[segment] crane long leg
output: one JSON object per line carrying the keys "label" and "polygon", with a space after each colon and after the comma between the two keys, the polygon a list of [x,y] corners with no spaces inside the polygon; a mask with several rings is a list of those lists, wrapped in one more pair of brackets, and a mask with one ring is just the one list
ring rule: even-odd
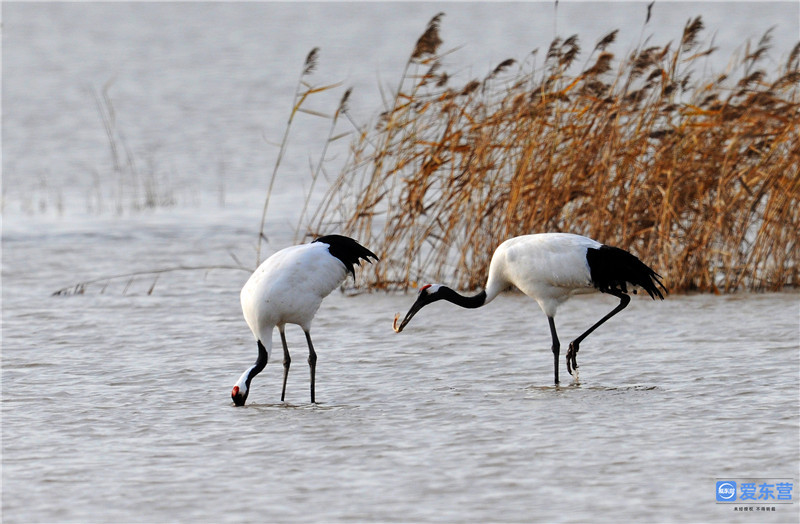
{"label": "crane long leg", "polygon": [[618,306],[570,343],[566,357],[568,373],[572,374],[572,369],[577,369],[576,355],[579,349],[579,345],[584,339],[601,325],[625,308],[630,303],[630,296],[618,290],[608,292],[621,299]]}
{"label": "crane long leg", "polygon": [[305,331],[306,338],[308,343],[309,353],[308,362],[310,366],[310,393],[311,403],[315,403],[315,371],[317,356],[311,339],[310,332]]}
{"label": "crane long leg", "polygon": [[554,373],[555,385],[559,384],[559,363],[560,343],[557,334],[554,319],[553,317],[548,316],[549,325],[551,333],[552,339],[552,350],[554,357]]}
{"label": "crane long leg", "polygon": [[291,360],[283,328],[279,328],[279,331],[283,347],[284,356],[283,365],[284,368],[283,383],[281,398],[282,403],[285,398],[285,393],[289,369],[290,368]]}

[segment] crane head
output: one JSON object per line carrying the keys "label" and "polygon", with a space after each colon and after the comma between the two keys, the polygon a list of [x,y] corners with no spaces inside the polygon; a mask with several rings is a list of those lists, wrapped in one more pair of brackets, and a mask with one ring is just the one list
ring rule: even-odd
{"label": "crane head", "polygon": [[417,299],[411,307],[401,323],[397,327],[397,321],[399,318],[399,313],[395,318],[393,325],[394,332],[400,333],[404,328],[417,312],[425,306],[431,303],[441,299],[441,298],[438,294],[442,286],[438,284],[429,284],[420,288]]}
{"label": "crane head", "polygon": [[245,404],[249,391],[249,390],[245,384],[241,388],[239,385],[235,385],[232,390],[231,395],[233,401],[236,406],[242,406]]}

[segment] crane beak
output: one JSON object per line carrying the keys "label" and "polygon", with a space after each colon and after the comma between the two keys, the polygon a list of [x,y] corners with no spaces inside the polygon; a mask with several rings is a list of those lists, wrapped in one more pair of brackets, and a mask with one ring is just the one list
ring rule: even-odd
{"label": "crane beak", "polygon": [[396,333],[400,333],[417,312],[429,302],[418,299],[412,306],[398,327],[397,322],[399,318],[399,314],[396,315],[393,324],[393,329]]}

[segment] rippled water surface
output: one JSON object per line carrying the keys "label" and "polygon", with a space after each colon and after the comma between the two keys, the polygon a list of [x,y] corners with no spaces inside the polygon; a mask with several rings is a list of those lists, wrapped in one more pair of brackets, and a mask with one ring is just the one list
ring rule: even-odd
{"label": "rippled water surface", "polygon": [[[413,303],[413,295],[333,293],[323,304],[312,328],[317,354],[317,405],[309,404],[305,341],[298,327],[286,329],[294,360],[285,403],[279,402],[282,371],[279,354],[254,381],[246,408],[232,407],[229,388],[256,357],[256,346],[241,315],[238,293],[249,274],[233,270],[181,272],[96,283],[77,296],[50,296],[56,290],[85,279],[156,268],[252,263],[263,188],[274,158],[297,69],[311,45],[325,45],[339,72],[360,85],[374,85],[376,71],[392,79],[428,18],[444,7],[451,45],[482,43],[468,50],[481,74],[511,53],[517,56],[548,43],[553,30],[552,6],[535,4],[374,4],[357,9],[315,4],[300,12],[285,4],[62,4],[5,4],[3,10],[2,514],[3,522],[521,521],[526,522],[798,522],[798,504],[775,505],[775,512],[743,515],[715,502],[715,478],[800,477],[800,297],[799,293],[671,296],[659,304],[642,297],[581,344],[579,382],[568,378],[562,356],[562,387],[553,387],[549,330],[538,305],[523,296],[508,293],[478,311],[438,303],[423,310],[401,335],[391,331],[392,318]],[[109,173],[109,151],[91,94],[111,79],[118,122],[144,175],[149,165],[174,201],[171,206],[135,212],[117,191],[119,179]],[[279,179],[268,222],[268,253],[290,243],[308,179],[298,176]],[[561,309],[557,319],[564,344],[615,306],[614,298],[597,295],[574,298]],[[560,7],[559,32],[581,32],[589,40],[618,25],[608,17],[583,17],[576,7]],[[311,127],[293,136],[298,149],[284,160],[285,173],[307,173],[309,155],[320,143]],[[742,5],[690,4],[713,15],[744,13],[719,31],[721,44],[752,22]],[[796,20],[797,5],[788,3],[761,8],[755,37],[775,21]],[[680,26],[696,10],[662,10],[660,22]],[[382,67],[367,52],[399,61]],[[534,18],[543,38],[524,32]],[[623,16],[622,2],[604,7]]]}
{"label": "rippled water surface", "polygon": [[[312,328],[318,353],[317,405],[309,405],[305,342],[300,329],[286,329],[294,358],[285,404],[279,402],[282,366],[274,360],[254,381],[247,407],[232,408],[228,391],[241,372],[255,360],[256,349],[239,310],[238,291],[248,275],[235,272],[163,276],[149,296],[150,279],[111,285],[101,294],[91,286],[83,296],[50,297],[57,283],[83,260],[108,272],[116,261],[158,249],[151,259],[200,256],[203,249],[222,250],[238,233],[207,222],[195,229],[160,219],[157,226],[121,221],[113,234],[94,224],[75,229],[48,223],[36,234],[31,226],[10,224],[4,247],[3,328],[3,512],[6,521],[387,520],[500,521],[731,521],[740,516],[714,502],[714,477],[759,476],[796,477],[798,466],[798,294],[672,296],[660,304],[641,298],[587,340],[580,353],[580,381],[552,387],[548,324],[536,304],[523,296],[508,293],[482,309],[469,311],[438,303],[421,312],[401,335],[391,332],[392,315],[409,307],[413,296],[374,294],[349,296],[336,292],[325,301]],[[598,295],[572,299],[558,314],[562,338],[569,339],[614,306],[615,299]],[[761,517],[780,522],[797,520],[796,504]],[[201,247],[187,248],[200,230],[214,231]]]}

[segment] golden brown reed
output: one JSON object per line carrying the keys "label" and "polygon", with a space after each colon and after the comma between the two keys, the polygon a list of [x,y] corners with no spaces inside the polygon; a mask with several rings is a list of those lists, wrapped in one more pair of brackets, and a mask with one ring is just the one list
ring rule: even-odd
{"label": "golden brown reed", "polygon": [[443,281],[464,289],[481,287],[495,246],[508,237],[535,232],[565,231],[583,234],[634,252],[663,275],[671,291],[775,290],[800,284],[798,271],[800,218],[800,70],[800,43],[782,66],[767,71],[770,33],[731,65],[726,74],[708,76],[703,58],[715,51],[698,43],[704,25],[699,17],[688,21],[678,45],[642,46],[618,62],[609,50],[618,34],[615,30],[598,42],[580,69],[575,64],[580,52],[578,36],[554,40],[542,62],[505,60],[486,77],[452,87],[438,51],[440,15],[436,16],[418,42],[403,74],[392,108],[381,115],[376,125],[357,132],[345,167],[306,228],[311,235],[335,230],[356,237],[376,252],[382,262],[364,270],[372,287],[383,289],[407,289],[422,281]]}

